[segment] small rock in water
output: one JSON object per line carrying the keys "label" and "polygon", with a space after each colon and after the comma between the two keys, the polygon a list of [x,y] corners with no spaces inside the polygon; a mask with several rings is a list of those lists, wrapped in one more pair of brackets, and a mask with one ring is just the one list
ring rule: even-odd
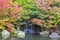
{"label": "small rock in water", "polygon": [[47,37],[49,34],[49,32],[48,31],[44,31],[39,33],[41,34],[39,35]]}
{"label": "small rock in water", "polygon": [[59,37],[58,33],[54,32],[49,36],[52,40],[58,40],[60,36]]}
{"label": "small rock in water", "polygon": [[59,33],[54,32],[48,37],[60,37],[58,34]]}
{"label": "small rock in water", "polygon": [[21,31],[19,32],[18,33],[18,37],[23,38],[25,38],[25,32]]}
{"label": "small rock in water", "polygon": [[7,30],[3,30],[5,31],[2,31],[2,37],[3,39],[7,39],[10,35],[10,34]]}

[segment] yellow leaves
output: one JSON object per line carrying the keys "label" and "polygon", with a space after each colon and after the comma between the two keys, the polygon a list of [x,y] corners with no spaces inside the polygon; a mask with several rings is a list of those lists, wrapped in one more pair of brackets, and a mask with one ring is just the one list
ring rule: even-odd
{"label": "yellow leaves", "polygon": [[42,27],[46,27],[46,29],[48,29],[52,27],[58,27],[56,25],[52,25],[48,23],[46,23],[42,25],[44,26]]}
{"label": "yellow leaves", "polygon": [[10,19],[8,18],[4,18],[4,21],[8,21]]}
{"label": "yellow leaves", "polygon": [[0,23],[3,24],[6,22],[4,20],[0,20]]}
{"label": "yellow leaves", "polygon": [[4,28],[6,27],[2,27],[2,30],[6,29]]}
{"label": "yellow leaves", "polygon": [[60,22],[60,19],[57,21]]}
{"label": "yellow leaves", "polygon": [[52,3],[56,2],[60,2],[60,0],[48,0],[52,2]]}
{"label": "yellow leaves", "polygon": [[6,29],[2,26],[0,26],[0,29],[2,30]]}
{"label": "yellow leaves", "polygon": [[52,11],[57,12],[58,11],[58,7],[56,6],[52,8]]}
{"label": "yellow leaves", "polygon": [[9,22],[11,23],[16,21],[16,19],[10,19]]}
{"label": "yellow leaves", "polygon": [[2,26],[0,26],[0,29],[2,29]]}
{"label": "yellow leaves", "polygon": [[18,5],[16,1],[14,1],[13,4],[15,6],[17,6]]}

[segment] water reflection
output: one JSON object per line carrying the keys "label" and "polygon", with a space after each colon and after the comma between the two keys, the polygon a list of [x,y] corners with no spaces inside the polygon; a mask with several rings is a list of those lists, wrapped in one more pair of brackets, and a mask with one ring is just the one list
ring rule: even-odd
{"label": "water reflection", "polygon": [[[51,39],[48,37],[41,37],[40,35],[36,34],[26,34],[26,37],[23,39],[19,37],[13,35],[11,36],[7,39],[5,40],[51,40],[53,39]],[[57,40],[58,39],[59,40],[60,40],[60,39],[56,38],[56,39],[54,38],[53,40]],[[0,40],[2,40],[1,36],[2,37],[0,34]]]}

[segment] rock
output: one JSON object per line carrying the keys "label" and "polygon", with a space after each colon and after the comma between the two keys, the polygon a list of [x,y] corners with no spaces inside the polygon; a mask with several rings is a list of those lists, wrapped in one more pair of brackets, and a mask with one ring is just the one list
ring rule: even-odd
{"label": "rock", "polygon": [[60,36],[60,31],[58,30],[55,32],[58,33]]}
{"label": "rock", "polygon": [[25,32],[21,31],[18,32],[18,37],[23,38],[25,38]]}
{"label": "rock", "polygon": [[2,33],[2,37],[3,39],[7,39],[10,35],[10,34],[7,30],[3,30]]}
{"label": "rock", "polygon": [[48,37],[49,36],[49,32],[47,31],[42,31],[44,32],[40,32],[40,35],[44,37]]}
{"label": "rock", "polygon": [[59,37],[58,33],[54,32],[49,36],[52,40],[58,40],[60,36]]}

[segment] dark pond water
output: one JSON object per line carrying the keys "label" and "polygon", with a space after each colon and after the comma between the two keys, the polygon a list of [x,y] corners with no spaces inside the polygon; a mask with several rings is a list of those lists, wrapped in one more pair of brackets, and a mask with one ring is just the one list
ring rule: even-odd
{"label": "dark pond water", "polygon": [[[19,37],[12,35],[14,36],[12,36],[5,40],[52,40],[48,37],[41,37],[40,35],[34,34],[26,34],[26,37],[24,39],[20,38],[17,38]],[[4,40],[3,39],[1,35],[0,33],[0,40]],[[59,38],[59,40],[60,40],[60,39]]]}

